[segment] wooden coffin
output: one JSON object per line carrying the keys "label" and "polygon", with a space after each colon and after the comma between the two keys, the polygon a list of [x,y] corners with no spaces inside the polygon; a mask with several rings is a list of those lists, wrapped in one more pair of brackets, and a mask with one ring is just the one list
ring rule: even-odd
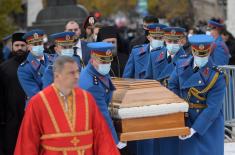
{"label": "wooden coffin", "polygon": [[[170,108],[173,102],[174,105],[181,104],[187,104],[186,102],[170,91],[166,88],[160,85],[160,83],[154,80],[142,80],[130,79],[114,78],[112,80],[116,88],[113,95],[112,103],[110,107],[111,114],[113,117],[115,127],[121,141],[128,141],[148,139],[164,137],[169,137],[189,134],[189,129],[185,126],[184,111],[175,111],[165,114],[158,115],[158,112],[154,113],[151,113],[151,115],[145,115],[145,112],[140,109],[143,107],[150,107],[149,111],[152,110],[151,106],[160,107],[164,104],[165,110],[169,106]],[[122,110],[126,111],[134,114],[133,117],[118,116],[117,112]],[[135,117],[135,111],[133,112],[133,108],[137,108],[136,115]],[[140,114],[140,117],[137,115]],[[146,113],[148,113],[147,109]]]}

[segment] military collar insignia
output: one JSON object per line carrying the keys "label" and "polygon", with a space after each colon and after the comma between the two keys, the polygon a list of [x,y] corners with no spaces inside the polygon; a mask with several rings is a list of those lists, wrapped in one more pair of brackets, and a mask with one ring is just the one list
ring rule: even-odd
{"label": "military collar insignia", "polygon": [[206,67],[203,72],[203,75],[208,76],[209,74],[209,67]]}

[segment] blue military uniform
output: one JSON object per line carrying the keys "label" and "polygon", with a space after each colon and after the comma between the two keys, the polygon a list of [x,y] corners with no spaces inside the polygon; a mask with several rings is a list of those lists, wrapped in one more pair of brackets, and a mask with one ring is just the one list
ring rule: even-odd
{"label": "blue military uniform", "polygon": [[[50,64],[54,57],[44,53],[38,57],[33,54],[31,50],[27,57],[26,61],[23,62],[19,67],[17,73],[19,81],[28,98],[29,99],[36,94],[43,88],[42,85],[42,79],[44,71],[48,64]],[[27,43],[33,46],[36,45],[42,45],[43,41],[43,35],[45,34],[44,31],[40,30],[36,29],[38,30],[33,30],[25,34],[25,35],[22,37],[26,39]]]}
{"label": "blue military uniform", "polygon": [[[59,45],[63,47],[67,47],[72,49],[72,47],[74,44],[74,39],[75,33],[73,32],[60,32],[62,33],[57,33],[50,35],[50,38],[54,39],[54,41],[57,47]],[[46,67],[48,68],[45,69],[43,77],[42,76],[43,88],[44,88],[53,83],[54,78],[53,73],[53,63],[55,59],[56,59],[58,55],[63,55],[63,53],[59,52],[57,52],[54,56],[53,60],[51,64]],[[74,58],[78,65],[79,69],[83,68],[82,67],[82,62],[79,56],[74,53],[73,53],[72,57]]]}
{"label": "blue military uniform", "polygon": [[128,78],[143,79],[146,75],[147,67],[149,66],[147,66],[150,56],[149,58],[150,52],[150,44],[144,44],[142,45],[138,45],[134,47],[133,48],[126,65],[124,70],[123,77],[124,78]]}
{"label": "blue military uniform", "polygon": [[[152,47],[151,42],[148,44],[138,45],[134,47],[133,47],[132,51],[130,55],[123,74],[123,78],[127,78],[144,79],[148,77],[148,75],[150,75],[152,70],[150,68],[150,55],[153,53],[158,53],[156,52],[162,49],[160,48],[156,48]],[[155,144],[155,140],[153,139],[150,139],[146,140],[142,140],[138,141],[128,142],[128,148],[129,150],[137,155],[157,155],[159,150],[158,146],[153,144]],[[155,23],[147,26],[149,35],[150,35],[154,38],[156,38],[160,36],[158,35],[162,35],[161,28],[166,27],[161,24],[157,24]],[[156,27],[160,26],[159,27],[159,28]]]}
{"label": "blue military uniform", "polygon": [[[5,45],[2,50],[3,58],[3,60],[7,60],[9,57],[11,53],[11,49],[6,45]],[[2,39],[2,41],[7,43],[12,37],[12,35],[9,35],[5,37]]]}
{"label": "blue military uniform", "polygon": [[180,59],[187,58],[188,56],[184,50],[185,49],[181,48],[180,49],[172,59],[167,56],[167,49],[164,47],[160,49],[153,52],[151,52],[150,57],[150,66],[147,68],[151,71],[148,71],[148,75],[145,77],[149,79],[154,79],[162,82],[170,76],[173,71],[175,67],[176,62]]}
{"label": "blue military uniform", "polygon": [[[79,86],[84,89],[91,93],[94,97],[99,108],[101,112],[105,118],[108,124],[111,131],[116,144],[119,142],[118,137],[113,124],[112,119],[109,113],[108,107],[111,101],[113,92],[115,88],[111,81],[109,74],[105,75],[100,74],[94,67],[91,63],[90,61],[87,66],[82,70],[79,79]],[[102,42],[97,42],[95,43],[88,43],[88,47],[92,50],[91,57],[95,58],[95,54],[97,56],[96,51],[98,51],[97,53],[104,53],[104,55],[107,51],[110,55],[111,51],[109,51],[115,47],[110,43]],[[100,54],[100,58],[102,57]]]}
{"label": "blue military uniform", "polygon": [[44,54],[44,62],[42,63],[34,56],[30,53],[29,53],[26,60],[20,65],[17,72],[20,83],[28,98],[29,99],[40,91],[41,91],[43,87],[42,80],[43,75],[46,67],[47,67],[47,65],[51,64],[52,60],[53,60],[53,56],[46,54]]}
{"label": "blue military uniform", "polygon": [[[212,49],[211,54],[210,56],[213,62],[217,65],[228,65],[230,57],[231,57],[229,50],[227,46],[220,35],[217,39],[216,37],[212,45]],[[208,23],[208,27],[211,29],[215,29],[215,28],[219,29],[223,29],[224,27],[224,25],[212,20],[209,20]]]}
{"label": "blue military uniform", "polygon": [[[182,59],[184,59],[188,56],[182,47],[181,46],[175,54],[170,54],[165,46],[157,51],[151,52],[150,57],[150,61],[151,65],[149,68],[151,71],[148,72],[152,78],[159,81],[163,85],[167,87],[168,81],[168,80],[170,76],[174,70],[177,62]],[[179,141],[177,137],[170,137],[168,138],[164,138],[156,139],[155,142],[155,147],[159,149],[157,151],[159,155],[173,155],[171,154],[177,155],[178,149],[178,145]],[[164,32],[164,36],[165,40],[178,42],[184,35],[185,29],[178,27],[165,27],[167,28],[163,28]],[[169,146],[171,146],[171,149],[169,149]]]}
{"label": "blue military uniform", "polygon": [[[215,67],[211,59],[202,67],[198,68],[196,64],[195,57],[191,57],[183,61],[178,62],[175,69],[170,78],[168,87],[178,95],[184,99],[189,103],[189,108],[188,115],[186,118],[186,125],[191,128],[193,128],[196,132],[192,137],[185,140],[179,140],[179,154],[182,155],[224,155],[224,121],[222,107],[226,86],[225,74],[216,67]],[[213,40],[213,38],[205,35],[194,35],[189,40],[193,48],[197,49],[194,51],[199,51],[197,55],[208,52],[209,53],[210,48],[210,44]]]}

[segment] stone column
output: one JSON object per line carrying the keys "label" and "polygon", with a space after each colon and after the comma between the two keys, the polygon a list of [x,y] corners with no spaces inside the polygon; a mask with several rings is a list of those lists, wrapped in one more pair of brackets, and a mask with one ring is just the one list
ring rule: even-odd
{"label": "stone column", "polygon": [[36,21],[36,18],[38,14],[43,7],[42,0],[28,0],[27,5],[27,10],[28,8],[27,13],[27,25],[28,27],[33,25],[31,24]]}
{"label": "stone column", "polygon": [[228,31],[230,31],[235,37],[235,17],[234,12],[235,4],[235,0],[227,0],[227,24],[226,22],[227,26]]}

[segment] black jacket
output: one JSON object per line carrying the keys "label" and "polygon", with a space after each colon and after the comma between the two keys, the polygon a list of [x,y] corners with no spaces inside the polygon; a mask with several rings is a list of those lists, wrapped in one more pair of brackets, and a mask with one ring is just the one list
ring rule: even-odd
{"label": "black jacket", "polygon": [[[17,73],[18,66],[21,64],[22,60],[21,61],[16,58],[17,57],[13,57],[8,60],[4,62],[0,65],[0,110],[1,108],[0,113],[1,133],[0,134],[2,134],[0,138],[1,138],[0,142],[3,142],[3,147],[5,155],[12,155],[14,151],[14,148],[16,143],[18,132],[23,116],[24,112],[26,95],[25,94],[18,80]],[[1,147],[0,149],[2,149],[2,145]]]}

